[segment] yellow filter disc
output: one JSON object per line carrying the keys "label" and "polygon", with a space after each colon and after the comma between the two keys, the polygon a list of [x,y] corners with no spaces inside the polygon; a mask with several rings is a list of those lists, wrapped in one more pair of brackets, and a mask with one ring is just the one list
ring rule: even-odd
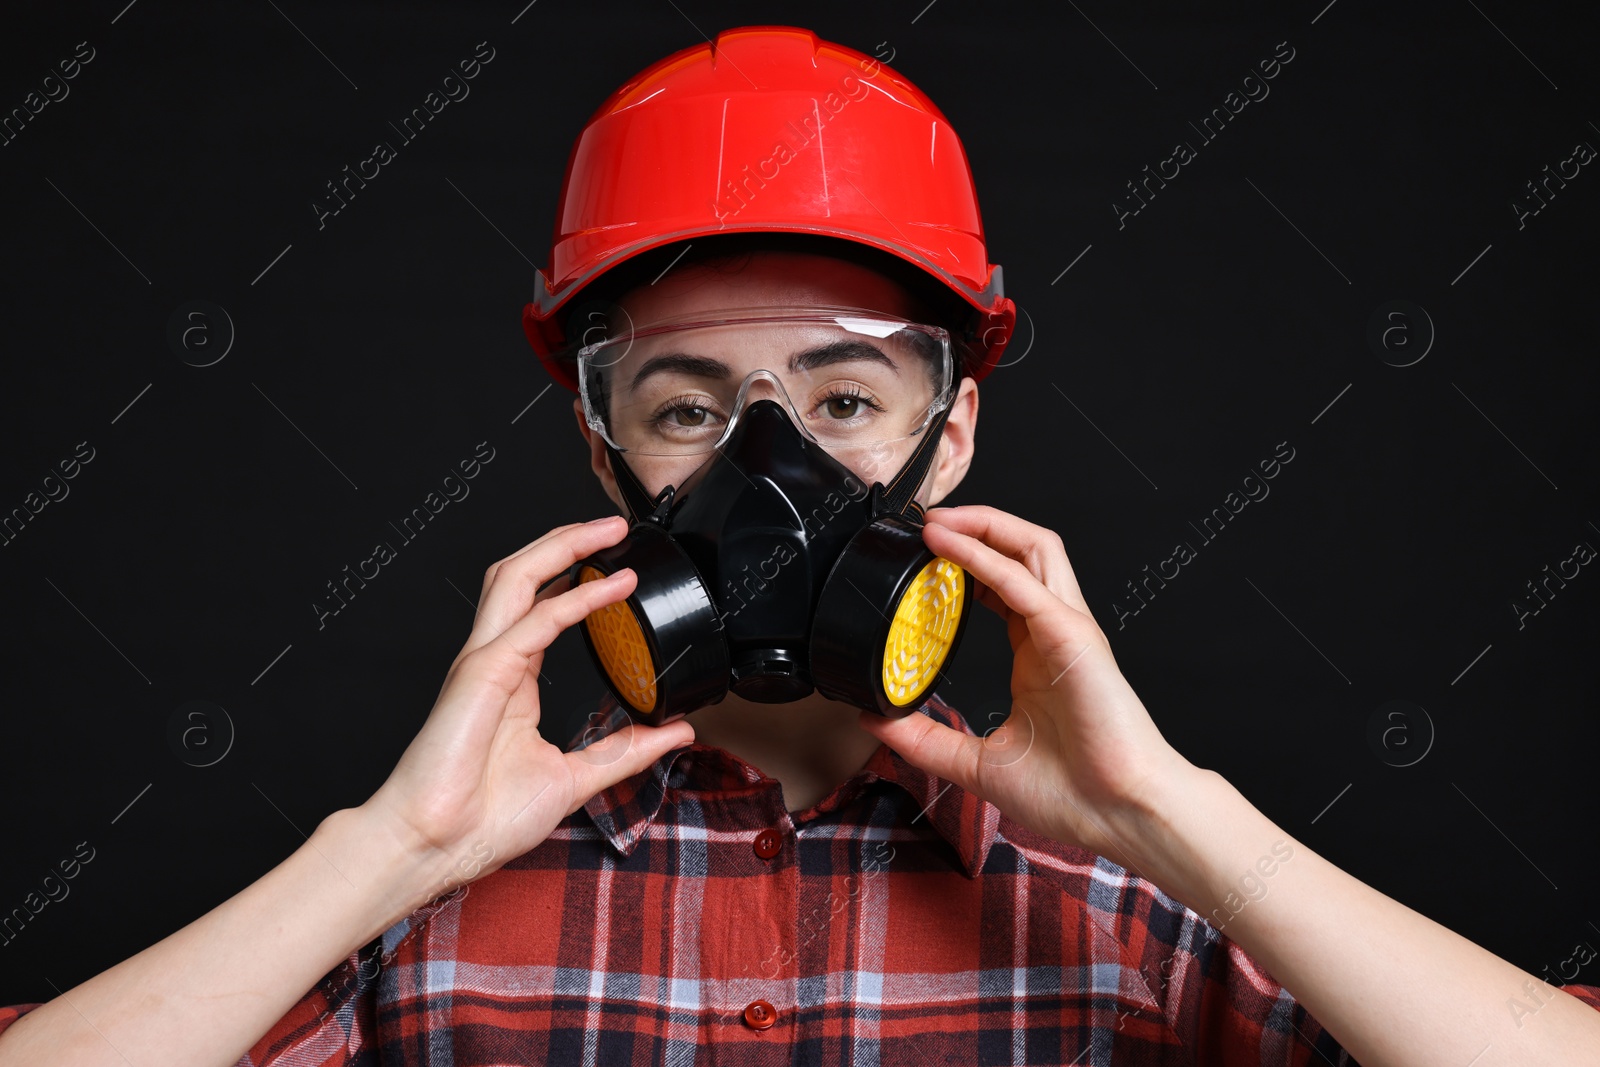
{"label": "yellow filter disc", "polygon": [[[590,639],[607,675],[626,700],[639,712],[648,712],[654,709],[657,700],[656,671],[641,625],[628,603],[624,600],[600,608],[586,616],[585,625]],[[579,573],[579,584],[607,577],[605,573],[592,566],[584,566]]]}
{"label": "yellow filter disc", "polygon": [[965,582],[962,567],[942,558],[936,558],[924,567],[908,586],[896,609],[885,644],[882,674],[884,691],[890,701],[898,707],[911,704],[930,688],[950,650],[964,607]]}

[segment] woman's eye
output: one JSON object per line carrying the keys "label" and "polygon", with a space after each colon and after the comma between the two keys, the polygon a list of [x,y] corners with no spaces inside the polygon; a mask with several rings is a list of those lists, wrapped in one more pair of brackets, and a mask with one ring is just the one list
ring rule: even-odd
{"label": "woman's eye", "polygon": [[845,395],[828,398],[825,402],[825,409],[832,418],[843,419],[850,418],[859,412],[861,405],[860,397],[851,395]]}
{"label": "woman's eye", "polygon": [[697,427],[705,424],[710,415],[709,411],[702,407],[689,405],[678,407],[672,410],[673,421],[680,426]]}

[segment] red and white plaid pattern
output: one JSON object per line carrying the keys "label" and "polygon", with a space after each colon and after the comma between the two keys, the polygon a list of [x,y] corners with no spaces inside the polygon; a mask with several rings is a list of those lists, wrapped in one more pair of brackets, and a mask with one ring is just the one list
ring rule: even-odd
{"label": "red and white plaid pattern", "polygon": [[[810,809],[790,815],[777,782],[721,748],[694,744],[596,797],[529,853],[401,921],[333,971],[238,1061],[240,1067],[725,1064],[963,1064],[1348,1064],[1354,1062],[1306,1011],[1246,954],[1194,912],[1105,858],[1038,836],[960,788],[927,775],[882,746],[863,770]],[[936,698],[925,713],[971,734],[961,715]],[[762,1030],[746,1022],[746,1008],[759,1000],[771,1006],[776,1019]],[[593,740],[628,721],[609,700]],[[1600,990],[1570,984],[1565,989],[1600,1009]],[[0,1009],[0,1030],[31,1006]]]}

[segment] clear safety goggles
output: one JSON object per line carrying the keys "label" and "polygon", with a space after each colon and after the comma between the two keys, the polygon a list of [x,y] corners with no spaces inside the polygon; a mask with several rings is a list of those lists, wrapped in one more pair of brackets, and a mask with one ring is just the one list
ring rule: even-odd
{"label": "clear safety goggles", "polygon": [[640,325],[612,322],[587,334],[576,361],[586,422],[617,450],[645,455],[683,456],[711,452],[727,441],[749,403],[770,398],[786,409],[800,433],[834,455],[874,448],[921,433],[951,401],[954,359],[947,330],[864,309],[810,306],[737,309]]}

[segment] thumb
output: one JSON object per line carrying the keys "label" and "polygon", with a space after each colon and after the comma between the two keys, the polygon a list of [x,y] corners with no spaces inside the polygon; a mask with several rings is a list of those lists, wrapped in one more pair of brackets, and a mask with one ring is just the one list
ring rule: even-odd
{"label": "thumb", "polygon": [[892,720],[870,711],[862,711],[858,719],[860,727],[893,749],[913,765],[976,795],[982,795],[978,787],[977,774],[983,739],[953,729],[919,712]]}
{"label": "thumb", "polygon": [[649,727],[631,722],[581,749],[565,754],[575,785],[574,810],[585,803],[597,793],[641,772],[671,750],[686,746],[694,741],[694,729],[687,721],[679,720],[663,726]]}

